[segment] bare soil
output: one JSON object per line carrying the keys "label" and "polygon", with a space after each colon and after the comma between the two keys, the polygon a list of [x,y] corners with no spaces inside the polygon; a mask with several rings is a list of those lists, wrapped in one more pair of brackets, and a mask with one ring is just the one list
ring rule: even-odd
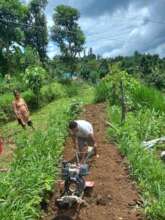
{"label": "bare soil", "polygon": [[[65,220],[70,219],[77,220],[144,220],[144,218],[140,212],[139,207],[141,203],[136,186],[129,176],[128,167],[126,160],[119,152],[117,148],[108,140],[106,132],[107,130],[106,123],[106,119],[105,104],[96,104],[94,105],[86,105],[83,113],[80,117],[87,120],[93,124],[98,147],[98,153],[100,157],[93,160],[92,166],[90,170],[90,174],[87,179],[95,182],[95,186],[90,194],[86,195],[84,198],[88,205],[80,208],[80,210],[76,209],[68,210],[59,210],[55,205],[55,199],[57,196],[57,186],[48,206],[47,212],[44,215],[43,220],[50,220],[54,219]],[[69,137],[66,143],[64,153],[64,158],[69,160],[73,157],[74,153],[71,139]],[[66,215],[63,217],[60,215]]]}

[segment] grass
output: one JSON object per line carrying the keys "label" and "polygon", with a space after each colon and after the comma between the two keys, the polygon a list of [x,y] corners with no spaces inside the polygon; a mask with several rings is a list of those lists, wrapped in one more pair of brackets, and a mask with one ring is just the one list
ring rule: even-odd
{"label": "grass", "polygon": [[112,106],[108,108],[108,117],[112,124],[117,128],[115,131],[111,128],[109,128],[109,135],[115,139],[118,146],[123,155],[125,155],[129,161],[131,174],[138,183],[141,190],[144,201],[144,208],[147,218],[151,220],[165,220],[165,166],[157,157],[152,151],[148,152],[142,145],[142,140],[146,137],[150,138],[159,135],[165,135],[165,129],[162,128],[164,122],[163,117],[157,115],[153,116],[153,112],[150,110],[147,112],[143,109],[138,112],[128,112],[125,124],[122,127],[120,122],[121,114],[119,106]]}
{"label": "grass", "polygon": [[139,88],[137,87],[134,91],[133,96],[134,102],[141,104],[141,106],[146,106],[151,109],[155,109],[157,111],[161,112],[165,112],[165,98],[163,94],[159,91],[152,87],[148,87],[145,85],[141,84]]}

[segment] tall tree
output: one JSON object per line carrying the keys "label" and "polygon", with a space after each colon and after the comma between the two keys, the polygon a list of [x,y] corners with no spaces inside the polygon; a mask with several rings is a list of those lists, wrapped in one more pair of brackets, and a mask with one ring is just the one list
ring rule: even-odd
{"label": "tall tree", "polygon": [[61,5],[57,7],[56,8],[53,17],[54,22],[54,26],[52,28],[51,32],[51,36],[53,41],[56,42],[60,49],[62,57],[63,57],[64,61],[68,63],[70,70],[74,72],[75,68],[76,56],[83,50],[83,46],[85,42],[85,37],[81,29],[78,24],[78,20],[80,16],[80,15],[77,9],[71,7],[69,6]]}
{"label": "tall tree", "polygon": [[101,63],[99,68],[100,78],[102,78],[106,76],[109,72],[109,67],[108,63],[106,59],[103,59]]}
{"label": "tall tree", "polygon": [[41,61],[42,62],[44,62],[47,56],[46,54],[46,50],[48,42],[48,33],[46,19],[44,12],[44,10],[47,4],[47,0],[33,0],[29,3],[28,10],[25,20],[26,25],[24,29],[25,35],[25,46],[30,46],[36,48],[37,52],[38,51]]}
{"label": "tall tree", "polygon": [[0,0],[0,65],[1,69],[3,72],[7,72],[9,68],[10,64],[10,54],[11,46],[17,43],[18,44],[22,44],[23,34],[21,30],[21,20],[23,16],[26,11],[26,7],[25,6],[21,4],[19,0]]}

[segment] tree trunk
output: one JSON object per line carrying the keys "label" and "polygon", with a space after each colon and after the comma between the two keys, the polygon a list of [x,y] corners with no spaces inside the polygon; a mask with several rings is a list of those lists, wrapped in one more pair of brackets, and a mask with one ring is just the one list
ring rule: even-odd
{"label": "tree trunk", "polygon": [[121,118],[121,124],[124,124],[125,123],[126,113],[126,107],[125,100],[124,85],[122,81],[120,83],[121,97],[121,109],[122,113]]}

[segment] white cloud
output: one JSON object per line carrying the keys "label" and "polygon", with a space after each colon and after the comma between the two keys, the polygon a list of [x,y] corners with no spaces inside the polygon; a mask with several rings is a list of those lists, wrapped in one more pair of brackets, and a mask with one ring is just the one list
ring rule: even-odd
{"label": "white cloud", "polygon": [[[95,53],[98,53],[104,56],[130,55],[136,50],[143,52],[147,52],[158,53],[162,56],[165,56],[164,48],[163,44],[164,40],[165,29],[165,25],[160,24],[151,22],[152,19],[160,21],[165,19],[164,9],[165,7],[165,0],[158,0],[154,2],[146,0],[145,2],[141,0],[137,1],[133,0],[124,1],[106,0],[102,0],[102,4],[101,8],[99,8],[101,3],[95,0],[91,0],[87,1],[82,0],[76,1],[78,0],[50,0],[46,11],[48,22],[49,27],[53,25],[52,16],[53,11],[54,7],[60,4],[67,4],[77,8],[82,15],[79,21],[79,23],[86,36],[86,43],[85,47],[89,48],[92,47]],[[98,11],[97,7],[100,9]],[[52,57],[53,52],[51,52]],[[123,8],[122,6],[123,1]]]}

